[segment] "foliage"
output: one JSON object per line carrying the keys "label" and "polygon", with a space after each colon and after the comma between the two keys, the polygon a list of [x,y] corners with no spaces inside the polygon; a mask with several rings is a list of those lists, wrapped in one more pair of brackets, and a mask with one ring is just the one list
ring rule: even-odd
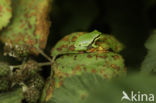
{"label": "foliage", "polygon": [[0,25],[0,30],[2,30],[2,28],[6,27],[10,21],[10,19],[12,16],[12,11],[11,2],[13,1],[9,0],[1,0],[0,3],[0,22],[1,20]]}
{"label": "foliage", "polygon": [[0,99],[1,103],[21,103],[21,99],[23,98],[22,91],[21,89],[17,89],[9,92],[3,93],[0,94]]}
{"label": "foliage", "polygon": [[156,72],[156,54],[155,56],[156,50],[156,31],[154,30],[148,40],[146,41],[145,46],[146,47],[148,51],[147,55],[144,60],[142,64],[142,68],[141,66],[142,72],[149,73]]}
{"label": "foliage", "polygon": [[[156,16],[151,13],[155,13],[156,8],[156,4],[155,0],[118,0],[114,1],[110,0],[44,0],[0,0],[0,102],[5,103],[55,103],[120,103],[122,97],[125,91],[130,96],[132,91],[139,94],[143,93],[147,94],[149,93],[156,94],[155,90],[156,84],[153,82],[156,78],[151,73],[155,74],[156,62],[156,30],[153,29],[156,28]],[[124,100],[123,103],[129,103],[129,100]],[[130,73],[138,71],[135,75]],[[151,36],[147,39],[152,30]]]}
{"label": "foliage", "polygon": [[[139,74],[133,74],[127,77],[118,79],[114,79],[113,81],[107,81],[99,76],[98,75],[88,74],[84,74],[80,76],[75,76],[65,79],[63,86],[61,88],[54,90],[54,95],[47,103],[89,103],[93,103],[97,102],[98,103],[120,103],[121,101],[121,97],[123,96],[122,91],[125,91],[130,97],[130,92],[133,91],[137,94],[138,90],[139,91],[142,93],[147,93],[145,94],[151,93],[155,94],[155,88],[156,84],[152,81],[156,81],[156,77],[154,76],[145,75]],[[124,100],[123,102],[126,103],[130,103],[131,101]],[[133,102],[136,103],[138,102]],[[149,89],[150,87],[150,91]]]}
{"label": "foliage", "polygon": [[44,49],[45,48],[50,26],[50,21],[48,21],[48,17],[47,17],[50,10],[50,4],[51,0],[43,0],[45,1],[39,0],[34,0],[33,2],[30,0],[12,0],[13,16],[11,22],[4,31],[1,32],[1,41],[6,44],[7,51],[9,48],[13,50],[14,54],[7,53],[11,55],[9,56],[17,57],[23,55],[25,56],[26,55],[29,53],[33,53],[38,54],[38,51],[35,49],[38,48]]}
{"label": "foliage", "polygon": [[[119,55],[112,52],[108,52],[110,53],[90,53],[78,54],[74,54],[66,55],[62,56],[56,60],[56,61],[53,65],[54,73],[55,85],[56,87],[60,87],[62,84],[64,80],[64,78],[70,77],[74,75],[80,75],[83,73],[91,73],[100,75],[105,78],[108,79],[112,79],[110,78],[124,76],[126,75],[126,69],[125,67],[123,58]],[[70,62],[70,66],[69,64]]]}

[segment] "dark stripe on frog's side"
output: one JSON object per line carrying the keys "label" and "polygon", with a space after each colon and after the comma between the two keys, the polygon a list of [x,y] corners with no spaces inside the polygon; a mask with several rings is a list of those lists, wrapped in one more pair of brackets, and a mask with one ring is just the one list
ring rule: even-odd
{"label": "dark stripe on frog's side", "polygon": [[96,39],[100,37],[102,35],[99,35],[95,38],[94,39],[87,47],[87,49],[91,49],[92,47],[93,42],[94,43]]}

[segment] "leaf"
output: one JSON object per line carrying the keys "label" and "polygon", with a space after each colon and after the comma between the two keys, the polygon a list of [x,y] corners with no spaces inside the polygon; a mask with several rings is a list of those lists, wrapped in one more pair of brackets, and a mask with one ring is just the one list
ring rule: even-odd
{"label": "leaf", "polygon": [[74,53],[78,53],[79,52],[75,50],[74,44],[78,37],[86,33],[84,32],[76,32],[72,33],[64,37],[60,40],[59,40],[57,44],[52,48],[51,53],[52,56],[56,56],[62,54]]}
{"label": "leaf", "polygon": [[118,54],[111,52],[103,53],[103,52],[101,53],[93,53],[75,54],[70,54],[59,57],[53,65],[52,68],[54,69],[54,73],[55,85],[56,88],[61,86],[65,78],[75,75],[80,75],[83,73],[91,73],[100,75],[105,78],[108,79],[112,79],[110,78],[124,76],[126,75],[126,71],[123,58]]}
{"label": "leaf", "polygon": [[15,50],[18,49],[23,50],[21,49],[25,48],[24,51],[29,50],[26,52],[34,54],[39,54],[38,48],[44,49],[45,48],[49,32],[50,22],[48,19],[48,15],[50,11],[51,1],[51,0],[12,0],[13,10],[13,17],[11,22],[7,28],[1,33],[1,38],[0,38],[3,43],[5,43],[8,48],[15,49]]}
{"label": "leaf", "polygon": [[10,21],[10,20],[12,16],[12,11],[11,4],[11,0],[1,0],[0,3],[0,30],[2,30],[2,28],[7,26]]}
{"label": "leaf", "polygon": [[[60,89],[56,89],[54,90],[54,94],[52,98],[51,97],[50,101],[55,101],[54,103],[56,102],[57,103],[85,103],[82,100],[82,99],[84,95],[84,99],[85,101],[85,96],[88,96],[89,93],[91,88],[97,85],[99,85],[104,81],[100,76],[96,75],[87,74],[83,74],[80,76],[74,76],[70,78],[66,79],[65,80],[64,84],[63,85]],[[58,99],[58,96],[60,96],[60,99]],[[49,103],[53,103],[54,102],[47,102]],[[91,83],[92,85],[92,86],[90,85]]]}
{"label": "leaf", "polygon": [[93,53],[89,53],[73,54],[69,54],[63,55],[58,57],[52,66],[53,72],[52,70],[51,76],[52,80],[48,81],[50,83],[46,83],[47,85],[44,90],[44,94],[43,98],[45,98],[46,95],[46,100],[49,100],[49,97],[54,94],[53,93],[54,88],[59,88],[64,83],[64,79],[76,75],[81,75],[84,73],[88,73],[95,74],[99,75],[104,78],[109,79],[116,77],[124,77],[126,74],[126,70],[124,62],[124,59],[119,54],[111,52],[95,52]]}
{"label": "leaf", "polygon": [[[121,99],[123,95],[122,92],[125,91],[131,99],[131,94],[132,90],[135,94],[139,94],[137,93],[140,92],[140,94],[151,94],[155,95],[156,93],[155,89],[156,83],[152,81],[156,81],[156,77],[154,76],[145,75],[141,74],[132,74],[127,77],[113,80],[114,81],[107,81],[99,76],[98,75],[88,74],[84,74],[80,76],[75,76],[68,78],[66,78],[62,87],[54,90],[54,94],[53,97],[46,103],[121,103]],[[130,103],[133,101],[123,100],[123,103]],[[132,103],[137,103],[138,101],[134,102]],[[145,102],[147,101],[142,101]]]}
{"label": "leaf", "polygon": [[9,92],[4,93],[0,93],[0,103],[21,103],[21,101],[23,97],[22,93],[23,95],[22,90],[23,89],[19,89]]}
{"label": "leaf", "polygon": [[[41,103],[45,103],[45,101],[48,101],[51,98],[54,88],[53,89],[54,81],[51,79],[54,78],[52,76],[53,74],[51,73],[51,76],[48,78],[42,91],[42,94],[40,100]],[[52,71],[51,71],[52,72]]]}
{"label": "leaf", "polygon": [[145,46],[146,47],[148,52],[143,62],[142,63],[141,67],[141,71],[146,73],[155,72],[156,72],[156,30],[154,30],[148,40],[146,41]]}

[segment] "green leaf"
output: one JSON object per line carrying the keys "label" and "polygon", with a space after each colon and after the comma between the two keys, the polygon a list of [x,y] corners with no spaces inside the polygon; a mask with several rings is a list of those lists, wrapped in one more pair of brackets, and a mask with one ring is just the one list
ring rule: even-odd
{"label": "green leaf", "polygon": [[[121,99],[123,95],[123,93],[121,92],[125,91],[131,99],[131,93],[132,91],[136,94],[145,94],[149,95],[150,94],[156,95],[155,86],[156,88],[156,83],[152,81],[156,81],[156,77],[147,75],[137,74],[129,75],[128,77],[112,80],[114,81],[107,81],[99,76],[98,75],[88,74],[84,74],[80,76],[75,76],[68,78],[65,79],[63,86],[60,88],[54,90],[54,94],[53,97],[46,103],[121,103]],[[123,100],[123,103],[130,103],[133,101]],[[138,101],[134,102],[132,103],[137,103]],[[143,103],[146,103],[146,101],[143,101]]]}
{"label": "green leaf", "polygon": [[72,33],[64,37],[60,40],[58,42],[52,49],[51,54],[53,56],[57,56],[61,54],[77,53],[79,52],[75,50],[74,44],[78,37],[79,37],[84,34],[86,33],[84,32],[75,32],[73,33]]}
{"label": "green leaf", "polygon": [[11,4],[11,0],[1,0],[0,3],[0,31],[3,27],[7,26],[10,21],[10,20],[12,16],[12,11]]}
{"label": "green leaf", "polygon": [[142,72],[148,73],[152,72],[156,72],[156,30],[154,30],[148,40],[146,41],[145,46],[146,47],[148,52],[143,62],[142,63],[141,68]]}
{"label": "green leaf", "polygon": [[[84,74],[80,76],[74,76],[70,78],[66,79],[65,80],[63,85],[60,89],[56,89],[54,90],[54,94],[51,100],[49,101],[55,101],[57,103],[85,103],[82,100],[83,96],[88,96],[88,94],[89,94],[92,87],[96,87],[96,85],[100,85],[101,83],[105,81],[106,80],[103,80],[100,76],[96,75],[86,74]],[[58,96],[60,96],[60,99],[58,99]],[[86,98],[83,99],[86,101]],[[47,102],[50,103],[54,103],[52,102]]]}
{"label": "green leaf", "polygon": [[21,103],[21,101],[23,97],[22,93],[22,89],[18,89],[10,92],[3,93],[0,93],[0,103]]}
{"label": "green leaf", "polygon": [[54,74],[55,81],[55,85],[56,87],[60,87],[61,86],[63,81],[64,81],[64,78],[69,77],[75,75],[80,75],[83,73],[88,73],[97,74],[107,79],[110,79],[117,76],[117,77],[124,76],[126,75],[125,64],[124,65],[124,60],[119,54],[111,52],[102,53],[104,52],[100,53],[92,53],[76,54],[72,54],[64,55],[56,59],[56,61],[53,65],[52,67],[54,70],[55,76]]}
{"label": "green leaf", "polygon": [[[7,47],[15,50],[20,50],[18,49],[25,51],[24,50],[28,52],[29,53],[35,54],[39,54],[38,48],[44,49],[45,48],[49,32],[50,22],[48,19],[48,14],[50,10],[51,3],[51,0],[34,0],[32,3],[32,0],[12,0],[13,16],[13,17],[10,24],[3,30],[1,34],[1,38],[0,38],[3,43],[6,44]],[[16,52],[18,51],[14,51]]]}

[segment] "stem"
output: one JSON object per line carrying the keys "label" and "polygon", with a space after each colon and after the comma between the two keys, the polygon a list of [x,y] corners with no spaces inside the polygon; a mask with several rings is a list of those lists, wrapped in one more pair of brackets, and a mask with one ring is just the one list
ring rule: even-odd
{"label": "stem", "polygon": [[15,69],[16,67],[16,69],[21,67],[23,65],[13,65],[15,66],[10,66],[11,69]]}
{"label": "stem", "polygon": [[[39,68],[40,67],[45,66],[49,66],[53,63],[49,62],[44,62],[42,63],[38,63]],[[14,68],[18,69],[23,65],[13,65],[15,66],[10,66],[11,69],[16,69]]]}
{"label": "stem", "polygon": [[47,62],[43,63],[38,63],[39,68],[40,67],[44,66],[48,66],[51,65],[51,62]]}
{"label": "stem", "polygon": [[38,49],[41,54],[42,55],[48,60],[51,62],[52,62],[52,59],[48,56],[39,48]]}

